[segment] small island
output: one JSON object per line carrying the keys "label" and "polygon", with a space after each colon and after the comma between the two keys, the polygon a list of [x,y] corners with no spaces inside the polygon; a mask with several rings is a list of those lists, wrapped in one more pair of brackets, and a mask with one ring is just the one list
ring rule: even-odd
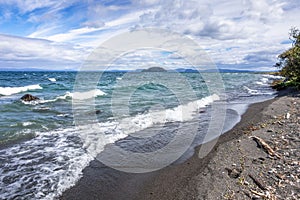
{"label": "small island", "polygon": [[147,69],[143,69],[142,72],[166,72],[168,71],[163,68],[159,67],[151,67]]}

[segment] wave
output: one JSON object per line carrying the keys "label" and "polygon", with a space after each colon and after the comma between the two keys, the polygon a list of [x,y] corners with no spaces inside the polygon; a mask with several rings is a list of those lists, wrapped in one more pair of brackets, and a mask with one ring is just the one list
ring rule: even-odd
{"label": "wave", "polygon": [[40,85],[36,84],[38,85],[32,85],[20,87],[0,87],[0,95],[7,96],[14,94],[20,93],[23,92],[33,90],[38,90],[43,89]]}
{"label": "wave", "polygon": [[242,87],[244,88],[242,89],[247,90],[248,94],[253,95],[274,95],[276,92],[275,91],[267,92],[266,91],[264,92],[258,90],[252,89],[248,88],[250,87],[244,86]]}
{"label": "wave", "polygon": [[[199,113],[198,111],[208,105],[215,101],[220,100],[218,95],[215,94],[196,101],[194,101],[184,105],[180,105],[172,109],[168,109],[159,111],[150,111],[146,113],[136,115],[131,117],[127,117],[119,119],[113,122],[101,123],[98,124],[94,127],[90,126],[88,127],[97,132],[87,136],[86,131],[83,132],[82,138],[84,138],[84,145],[88,152],[94,157],[102,151],[104,147],[102,144],[103,138],[99,139],[99,132],[108,133],[112,133],[119,136],[114,139],[120,139],[129,135],[143,130],[154,126],[155,125],[164,124],[170,122],[183,122],[191,120]],[[86,129],[86,125],[82,125],[82,129]],[[111,144],[117,140],[110,140]]]}
{"label": "wave", "polygon": [[[0,199],[12,199],[17,195],[22,195],[23,198],[34,199],[54,199],[60,196],[62,192],[74,185],[82,176],[82,171],[98,154],[104,150],[105,145],[113,143],[128,136],[128,135],[155,125],[167,122],[185,121],[191,119],[196,116],[198,110],[219,99],[219,95],[213,95],[179,106],[172,109],[167,109],[159,111],[156,110],[130,117],[121,118],[113,121],[89,124],[58,130],[42,132],[36,132],[36,137],[31,140],[25,142],[6,149],[0,150],[0,155],[5,155],[5,165],[0,165],[2,169],[2,173],[0,173],[0,179],[5,181],[0,181]],[[31,187],[27,187],[30,183]],[[32,171],[33,167],[36,170]],[[22,178],[15,178],[17,176]]]}
{"label": "wave", "polygon": [[260,94],[258,90],[250,89],[249,87],[245,86],[242,87],[244,88],[242,89],[247,90],[248,93],[252,95],[259,95]]}
{"label": "wave", "polygon": [[56,82],[56,79],[54,78],[48,78],[48,80],[52,82]]}
{"label": "wave", "polygon": [[266,74],[262,75],[262,76],[269,79],[281,79],[285,77],[274,75],[269,74]]}
{"label": "wave", "polygon": [[34,138],[28,141],[0,151],[0,155],[6,155],[0,157],[0,159],[5,159],[5,164],[0,163],[1,169],[0,179],[5,181],[0,181],[0,199],[14,199],[20,197],[20,196],[25,199],[54,199],[60,196],[63,191],[75,184],[82,175],[82,169],[88,165],[92,158],[92,157],[85,153],[84,149],[80,148],[80,140],[75,141],[75,130],[69,129],[40,133]]}
{"label": "wave", "polygon": [[274,75],[268,74],[264,74],[260,80],[261,81],[256,81],[255,83],[259,85],[269,85],[270,81],[275,80],[279,80],[284,78],[281,76]]}
{"label": "wave", "polygon": [[44,100],[42,99],[28,102],[26,101],[21,100],[23,101],[20,101],[24,104],[29,105],[35,105],[49,103],[55,102],[61,100],[66,100],[68,98],[72,98],[72,93],[68,92],[65,93],[67,94],[60,96],[59,96],[54,99]]}
{"label": "wave", "polygon": [[69,98],[75,98],[79,100],[83,100],[95,97],[106,95],[107,94],[98,89],[94,90],[93,90],[86,92],[81,93],[77,92],[73,93],[69,92],[66,92],[64,95],[56,97],[57,98],[46,100],[42,100],[42,99],[34,101],[26,102],[27,101],[22,101],[22,103],[29,105],[33,105],[49,103],[55,102],[61,100],[65,100]]}
{"label": "wave", "polygon": [[271,81],[275,80],[279,80],[284,78],[284,77],[276,75],[267,74],[263,74],[261,79],[259,80],[261,81],[257,81],[256,84],[261,85],[268,85]]}
{"label": "wave", "polygon": [[42,103],[43,104],[44,103],[55,102],[59,100],[66,100],[68,98],[72,98],[72,93],[68,92],[67,91],[64,95],[56,97],[55,99],[45,100],[39,100],[38,103]]}
{"label": "wave", "polygon": [[106,95],[106,93],[98,89],[94,89],[96,90],[93,90],[85,92],[80,92],[70,93],[73,99],[82,100],[90,99],[92,98]]}
{"label": "wave", "polygon": [[269,79],[265,77],[264,77],[259,80],[261,81],[257,81],[256,84],[261,85],[268,85]]}
{"label": "wave", "polygon": [[27,121],[29,122],[24,122],[12,124],[11,123],[10,127],[15,127],[20,126],[27,127],[35,124],[32,122]]}
{"label": "wave", "polygon": [[22,122],[22,126],[26,127],[29,126],[33,125],[35,123],[29,122]]}

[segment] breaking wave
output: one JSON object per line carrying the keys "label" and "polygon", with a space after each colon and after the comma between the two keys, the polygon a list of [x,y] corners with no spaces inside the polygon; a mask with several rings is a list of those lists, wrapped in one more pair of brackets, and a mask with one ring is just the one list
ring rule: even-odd
{"label": "breaking wave", "polygon": [[39,90],[43,89],[40,85],[36,84],[37,85],[32,85],[20,87],[0,87],[0,95],[7,96],[14,94],[17,94],[22,92],[35,90]]}

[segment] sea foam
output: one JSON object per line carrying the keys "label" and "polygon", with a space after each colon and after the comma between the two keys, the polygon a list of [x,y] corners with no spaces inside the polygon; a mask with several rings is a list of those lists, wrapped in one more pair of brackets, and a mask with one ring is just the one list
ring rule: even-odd
{"label": "sea foam", "polygon": [[[198,114],[198,110],[220,99],[218,95],[214,94],[215,95],[208,96],[199,100],[175,107],[175,108],[163,110],[151,111],[133,116],[121,118],[113,122],[101,123],[93,125],[95,126],[88,125],[89,130],[92,126],[92,130],[91,134],[85,134],[90,131],[83,131],[81,137],[84,138],[84,145],[88,152],[94,156],[101,152],[104,146],[102,141],[106,141],[104,137],[99,140],[99,132],[106,133],[114,133],[115,139],[119,139],[121,138],[153,126],[170,122],[184,122],[192,119]],[[84,129],[87,127],[84,125],[79,129]],[[111,140],[111,143],[115,142],[117,140]]]}

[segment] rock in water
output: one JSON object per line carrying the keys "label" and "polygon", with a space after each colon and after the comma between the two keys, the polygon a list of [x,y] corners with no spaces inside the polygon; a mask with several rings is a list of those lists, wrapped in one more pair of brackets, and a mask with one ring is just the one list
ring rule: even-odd
{"label": "rock in water", "polygon": [[101,114],[103,112],[101,110],[97,110],[96,109],[95,114]]}
{"label": "rock in water", "polygon": [[39,98],[30,94],[25,94],[25,95],[21,97],[21,100],[29,102],[30,101],[40,100],[39,99]]}

